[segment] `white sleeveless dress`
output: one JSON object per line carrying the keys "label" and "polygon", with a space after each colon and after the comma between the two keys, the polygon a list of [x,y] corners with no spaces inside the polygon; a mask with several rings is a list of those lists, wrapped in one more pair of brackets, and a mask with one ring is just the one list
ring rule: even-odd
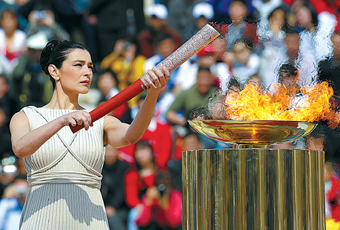
{"label": "white sleeveless dress", "polygon": [[[39,148],[35,153],[28,157],[24,158],[25,167],[28,173],[27,178],[30,186],[23,210],[20,226],[20,230],[81,230],[92,229],[96,230],[109,229],[104,205],[100,191],[101,181],[102,177],[101,172],[104,161],[105,148],[103,146],[103,117],[87,130],[83,129],[73,134],[69,127],[64,127],[60,130]],[[33,130],[65,114],[73,112],[75,110],[59,110],[30,107],[26,107],[22,109],[28,117],[30,125],[30,129]]]}

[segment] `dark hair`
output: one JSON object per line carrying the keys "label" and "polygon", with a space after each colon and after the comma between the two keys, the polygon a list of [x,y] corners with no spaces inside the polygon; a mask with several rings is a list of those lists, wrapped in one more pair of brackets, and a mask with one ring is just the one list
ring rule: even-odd
{"label": "dark hair", "polygon": [[288,77],[296,77],[298,73],[298,71],[296,67],[295,68],[294,64],[290,63],[286,63],[282,64],[279,70],[279,74],[281,79],[281,73],[286,73],[290,76]]}
{"label": "dark hair", "polygon": [[317,26],[318,24],[318,15],[314,7],[309,3],[304,3],[303,2],[302,7],[306,7],[309,11],[311,15],[311,21],[314,26]]}
{"label": "dark hair", "polygon": [[53,40],[47,43],[47,44],[42,51],[40,58],[40,65],[42,70],[45,74],[49,76],[53,86],[53,90],[55,87],[55,82],[48,70],[49,65],[54,64],[57,68],[61,68],[68,55],[71,51],[75,49],[88,50],[85,46],[79,43],[71,41],[63,40],[65,41]]}
{"label": "dark hair", "polygon": [[245,45],[248,49],[252,51],[253,49],[254,44],[253,43],[250,39],[244,38],[240,38],[236,40],[233,44],[233,46],[238,43],[242,43],[245,44]]}
{"label": "dark hair", "polygon": [[289,10],[289,7],[286,5],[284,5],[282,4],[271,11],[267,18],[269,22],[270,18],[272,18],[274,13],[279,10],[280,10],[284,12],[284,23],[281,29],[282,29],[284,32],[286,28],[289,24],[288,25],[287,14]]}
{"label": "dark hair", "polygon": [[162,33],[158,35],[158,37],[157,35],[155,39],[155,43],[158,47],[159,44],[165,40],[166,40],[170,39],[173,42],[175,42],[175,40],[174,36],[170,35],[172,34],[166,33]]}
{"label": "dark hair", "polygon": [[284,28],[284,33],[285,31],[286,35],[296,35],[294,34],[299,35],[299,33],[296,27],[292,26],[287,26]]}
{"label": "dark hair", "polygon": [[239,82],[239,80],[238,82],[235,78],[231,78],[228,83],[228,88],[232,86],[234,86],[240,88],[241,88],[241,86]]}
{"label": "dark hair", "polygon": [[2,21],[4,13],[9,13],[13,15],[16,19],[17,21],[18,15],[16,9],[12,7],[8,6],[6,7],[4,7],[0,12],[0,18]]}
{"label": "dark hair", "polygon": [[201,71],[209,71],[207,72],[211,73],[211,71],[209,67],[201,66],[201,64],[198,68],[198,72]]}

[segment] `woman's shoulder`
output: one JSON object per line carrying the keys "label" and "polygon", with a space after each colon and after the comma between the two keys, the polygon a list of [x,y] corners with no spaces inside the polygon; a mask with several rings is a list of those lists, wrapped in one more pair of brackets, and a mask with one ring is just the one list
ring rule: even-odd
{"label": "woman's shoulder", "polygon": [[10,130],[13,130],[17,128],[17,127],[24,126],[30,126],[29,120],[27,114],[22,110],[14,114],[11,118],[9,126],[10,126]]}

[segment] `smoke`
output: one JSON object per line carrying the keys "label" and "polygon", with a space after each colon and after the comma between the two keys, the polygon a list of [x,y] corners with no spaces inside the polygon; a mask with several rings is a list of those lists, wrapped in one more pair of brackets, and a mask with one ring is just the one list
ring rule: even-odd
{"label": "smoke", "polygon": [[[290,46],[295,44],[288,44],[287,34],[282,30],[274,36],[272,32],[268,30],[269,24],[267,18],[262,18],[257,25],[258,37],[263,47],[258,55],[262,55],[262,61],[258,71],[256,74],[262,78],[262,83],[256,86],[260,94],[276,94],[274,84],[281,83],[279,71],[284,63],[290,63],[294,64],[297,70],[296,95],[289,93],[293,89],[288,84],[285,87],[292,103],[286,110],[297,111],[299,107],[307,107],[311,105],[311,101],[307,101],[307,96],[300,89],[306,86],[313,87],[318,83],[318,65],[320,61],[324,60],[332,55],[332,47],[331,36],[333,32],[336,21],[334,16],[327,13],[322,13],[318,15],[319,22],[316,31],[307,31],[309,30],[300,31],[299,36],[297,54],[294,54],[294,47]],[[228,91],[231,84],[232,74],[228,72],[222,73],[217,71],[217,76],[220,82],[219,89],[209,101],[207,107],[198,108],[192,112],[189,119],[230,119],[227,114],[229,109],[225,102],[229,94]],[[224,42],[227,46],[222,49],[228,52],[228,36],[233,35],[233,38],[239,34],[231,34],[231,30],[226,30],[227,24],[226,22],[211,24],[222,34]],[[221,50],[220,42],[218,43],[217,50]],[[256,48],[252,52],[257,53]],[[241,94],[238,92],[231,92],[237,94]],[[243,89],[241,84],[240,91]],[[336,109],[333,105],[332,109]],[[233,26],[233,23],[228,25]],[[320,117],[317,119],[324,119]]]}

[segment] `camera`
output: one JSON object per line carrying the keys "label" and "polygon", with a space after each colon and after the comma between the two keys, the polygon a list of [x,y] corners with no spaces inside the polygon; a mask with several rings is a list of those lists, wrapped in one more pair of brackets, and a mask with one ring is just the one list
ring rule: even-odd
{"label": "camera", "polygon": [[130,43],[126,41],[125,43],[124,41],[124,49],[126,50],[130,47]]}
{"label": "camera", "polygon": [[157,187],[158,191],[160,195],[160,197],[164,197],[162,196],[167,192],[167,188],[165,184],[159,184]]}
{"label": "camera", "polygon": [[44,11],[37,11],[36,10],[35,15],[38,21],[40,21],[44,19],[46,14]]}

